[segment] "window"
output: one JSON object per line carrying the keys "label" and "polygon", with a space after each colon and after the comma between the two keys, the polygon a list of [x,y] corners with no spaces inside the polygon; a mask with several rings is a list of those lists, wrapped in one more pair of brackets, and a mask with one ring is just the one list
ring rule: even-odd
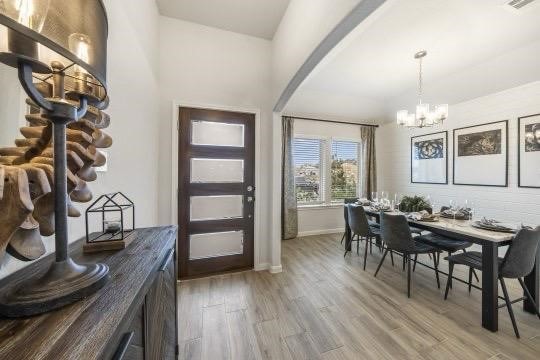
{"label": "window", "polygon": [[351,140],[340,140],[329,138],[323,138],[295,137],[293,147],[293,153],[295,168],[295,180],[297,201],[299,205],[328,204],[342,202],[346,198],[353,198],[358,197],[359,175],[359,143]]}
{"label": "window", "polygon": [[346,198],[353,198],[357,197],[358,191],[358,177],[359,173],[358,160],[358,142],[333,140],[331,150],[331,164],[330,168],[331,182],[331,189],[330,193],[332,202],[344,200]]}
{"label": "window", "polygon": [[323,140],[310,138],[295,138],[293,146],[293,155],[295,167],[295,181],[297,202],[302,204],[319,203],[323,201],[322,193],[324,188],[321,175]]}

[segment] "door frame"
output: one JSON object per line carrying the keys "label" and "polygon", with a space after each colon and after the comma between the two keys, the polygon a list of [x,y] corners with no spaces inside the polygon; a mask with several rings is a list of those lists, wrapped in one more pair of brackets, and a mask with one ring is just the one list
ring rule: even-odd
{"label": "door frame", "polygon": [[260,258],[261,222],[261,202],[260,198],[261,190],[260,182],[262,177],[261,172],[261,128],[260,124],[261,118],[261,111],[257,108],[250,108],[233,106],[209,104],[192,103],[181,101],[173,101],[172,107],[171,136],[171,157],[171,205],[170,209],[171,217],[171,224],[178,225],[178,156],[179,136],[178,132],[179,120],[179,108],[183,107],[223,111],[240,112],[254,114],[255,118],[255,188],[254,231],[254,270],[258,271],[270,269],[269,263],[261,263]]}

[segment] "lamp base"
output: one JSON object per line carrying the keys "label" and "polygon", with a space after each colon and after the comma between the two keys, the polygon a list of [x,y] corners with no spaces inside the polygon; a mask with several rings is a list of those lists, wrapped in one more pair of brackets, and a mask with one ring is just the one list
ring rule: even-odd
{"label": "lamp base", "polygon": [[47,312],[68,305],[91,295],[105,285],[109,278],[109,267],[103,264],[78,265],[69,257],[66,261],[52,263],[47,272],[43,275],[25,280],[10,289],[0,289],[0,315],[11,318],[31,316]]}

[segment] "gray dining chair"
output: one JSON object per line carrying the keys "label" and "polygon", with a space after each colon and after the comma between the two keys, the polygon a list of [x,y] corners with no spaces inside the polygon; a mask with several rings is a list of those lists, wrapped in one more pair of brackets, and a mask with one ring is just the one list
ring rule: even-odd
{"label": "gray dining chair", "polygon": [[[516,337],[520,338],[511,304],[528,298],[535,308],[536,314],[540,319],[540,313],[538,307],[525,284],[522,278],[527,275],[533,270],[540,241],[540,226],[533,230],[521,229],[517,234],[511,243],[504,257],[498,259],[499,267],[499,279],[505,300],[505,304],[499,306],[499,308],[506,306],[510,316]],[[445,301],[447,298],[449,289],[452,284],[452,275],[455,264],[465,265],[478,270],[482,270],[482,252],[468,252],[454,255],[447,257],[449,264],[449,274],[446,286],[445,295]],[[511,301],[509,297],[504,278],[518,279],[526,297]],[[471,277],[469,274],[469,292],[471,288]]]}
{"label": "gray dining chair", "polygon": [[348,219],[350,228],[353,234],[357,236],[357,252],[359,255],[359,244],[362,238],[366,240],[364,255],[364,262],[363,269],[366,269],[368,247],[372,247],[373,240],[380,237],[380,229],[369,225],[368,221],[367,216],[363,207],[359,205],[350,204],[347,205],[348,211]]}
{"label": "gray dining chair", "polygon": [[386,256],[389,251],[401,253],[407,264],[407,296],[410,297],[411,271],[411,255],[422,254],[432,254],[437,285],[440,289],[440,284],[437,257],[438,250],[432,246],[415,241],[413,237],[406,218],[404,215],[392,215],[381,212],[380,218],[381,220],[381,235],[386,247],[385,251],[374,275],[376,277],[384,261]]}
{"label": "gray dining chair", "polygon": [[[345,230],[341,239],[341,243],[343,244],[343,242],[346,236],[348,224],[348,211],[347,206],[344,206],[344,214],[345,226]],[[358,201],[358,198],[345,198],[344,201],[344,205],[354,203]]]}

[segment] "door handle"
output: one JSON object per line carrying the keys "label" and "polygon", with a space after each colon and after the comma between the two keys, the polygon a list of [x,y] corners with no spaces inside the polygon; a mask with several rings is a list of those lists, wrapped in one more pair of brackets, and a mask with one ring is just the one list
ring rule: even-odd
{"label": "door handle", "polygon": [[254,202],[255,198],[253,196],[249,196],[248,195],[247,200],[249,203]]}

